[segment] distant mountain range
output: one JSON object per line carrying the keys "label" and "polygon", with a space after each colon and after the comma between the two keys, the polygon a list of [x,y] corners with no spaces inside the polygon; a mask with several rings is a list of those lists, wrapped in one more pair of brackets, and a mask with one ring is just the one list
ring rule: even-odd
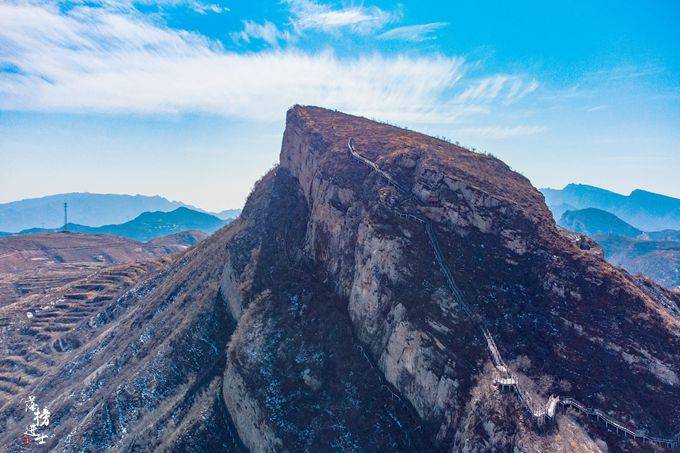
{"label": "distant mountain range", "polygon": [[596,235],[592,238],[605,250],[605,258],[611,263],[623,268],[632,274],[642,274],[669,288],[680,287],[680,241],[653,241],[631,238],[615,235]]}
{"label": "distant mountain range", "polygon": [[240,209],[227,209],[229,210],[224,210],[213,214],[219,218],[223,220],[225,220],[234,219],[240,215],[241,211]]}
{"label": "distant mountain range", "polygon": [[568,211],[564,212],[560,218],[558,223],[562,226],[576,232],[592,236],[597,234],[616,235],[627,237],[639,237],[644,232],[629,224],[610,212],[594,208],[587,208],[582,210]]}
{"label": "distant mountain range", "polygon": [[641,190],[633,190],[630,195],[624,195],[589,185],[575,184],[569,184],[563,190],[546,188],[541,190],[545,197],[546,203],[553,213],[556,219],[560,219],[565,211],[589,208],[597,208],[611,213],[638,229],[646,231],[654,231],[667,229],[680,230],[680,199]]}
{"label": "distant mountain range", "polygon": [[[71,223],[66,226],[68,231],[77,233],[100,234],[119,236],[138,241],[145,242],[158,237],[189,230],[197,230],[209,235],[230,221],[223,220],[213,215],[192,210],[185,207],[181,207],[169,212],[156,211],[143,213],[132,220],[121,224],[116,224],[94,227]],[[44,233],[58,231],[63,228],[50,229],[33,228],[20,231],[19,235]]]}
{"label": "distant mountain range", "polygon": [[[142,213],[156,211],[169,212],[181,207],[189,208],[194,211],[207,212],[199,208],[177,201],[171,201],[159,196],[81,193],[66,193],[0,204],[0,231],[7,232],[18,232],[22,230],[33,228],[53,229],[62,227],[64,222],[63,203],[68,203],[68,221],[74,224],[96,227],[107,225],[120,224],[134,219]],[[241,210],[226,210],[216,214],[221,220],[232,219],[238,216]]]}
{"label": "distant mountain range", "polygon": [[570,230],[588,235],[602,247],[608,261],[634,274],[641,273],[667,287],[680,287],[680,199],[641,190],[634,190],[627,196],[593,186],[578,184],[569,184],[563,189],[540,189],[558,224]]}
{"label": "distant mountain range", "polygon": [[564,212],[558,222],[563,227],[579,233],[586,234],[596,241],[604,250],[606,259],[610,262],[625,269],[632,274],[643,274],[663,285],[672,288],[680,285],[680,230],[665,230],[653,232],[645,232],[636,228],[609,212],[593,208],[587,208],[582,210]]}
{"label": "distant mountain range", "polygon": [[664,230],[652,232],[643,232],[640,238],[642,239],[656,241],[680,241],[680,230],[668,230]]}
{"label": "distant mountain range", "polygon": [[178,246],[187,247],[195,245],[209,236],[208,234],[197,230],[187,230],[155,238],[147,242],[149,245],[173,247]]}

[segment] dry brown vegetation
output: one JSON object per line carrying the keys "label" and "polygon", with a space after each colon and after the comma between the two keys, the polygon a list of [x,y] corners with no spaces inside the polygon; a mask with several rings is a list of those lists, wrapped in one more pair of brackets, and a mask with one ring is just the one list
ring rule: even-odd
{"label": "dry brown vegetation", "polygon": [[80,272],[87,272],[70,282],[54,281],[60,277],[58,271],[52,270],[49,281],[39,281],[45,291],[26,295],[0,308],[0,396],[0,409],[11,399],[31,387],[50,370],[66,363],[64,353],[79,348],[83,340],[75,330],[79,324],[91,322],[115,298],[150,272],[156,272],[170,261],[159,260],[105,267],[80,268]]}
{"label": "dry brown vegetation", "polygon": [[[539,192],[500,161],[430,137],[319,108],[298,106],[289,111],[279,167],[270,171],[255,187],[239,219],[81,319],[64,337],[49,336],[50,357],[61,357],[37,382],[15,392],[0,414],[0,440],[10,445],[20,431],[23,413],[14,406],[30,390],[55,413],[50,448],[70,450],[174,451],[306,450],[453,451],[596,451],[600,446],[633,451],[642,447],[577,414],[560,413],[554,423],[539,429],[513,396],[499,393],[485,342],[475,322],[482,322],[493,335],[500,351],[536,399],[546,399],[552,392],[569,395],[618,419],[661,435],[673,434],[677,420],[678,296],[606,264],[589,243],[562,234],[555,226]],[[479,320],[473,320],[452,296],[421,224],[403,213],[428,217],[454,280]],[[347,139],[353,138],[357,149],[399,181],[409,194],[398,193],[380,176],[348,155]],[[72,292],[76,299],[96,289],[81,285]]]}

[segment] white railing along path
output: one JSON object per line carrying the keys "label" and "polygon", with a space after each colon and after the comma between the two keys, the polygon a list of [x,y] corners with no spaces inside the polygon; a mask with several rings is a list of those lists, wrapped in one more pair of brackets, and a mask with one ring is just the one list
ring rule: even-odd
{"label": "white railing along path", "polygon": [[[501,386],[513,389],[521,403],[539,425],[543,424],[547,418],[553,419],[559,404],[564,408],[571,408],[605,423],[606,426],[615,428],[616,432],[633,438],[673,448],[680,443],[680,432],[671,438],[665,438],[647,435],[644,431],[630,429],[597,409],[589,408],[572,398],[562,398],[552,394],[545,405],[535,403],[530,395],[523,387],[507,366],[493,338],[479,316],[465,303],[462,293],[456,284],[446,263],[431,222],[425,216],[401,211],[396,211],[400,217],[414,220],[423,224],[437,263],[455,302],[459,305],[468,316],[479,328],[486,342],[493,363],[499,375],[495,382]],[[352,145],[350,137],[348,144],[350,155],[360,162],[366,165],[380,175],[399,191],[403,195],[413,198],[409,190],[400,184],[390,175],[378,167],[375,163],[356,152]]]}

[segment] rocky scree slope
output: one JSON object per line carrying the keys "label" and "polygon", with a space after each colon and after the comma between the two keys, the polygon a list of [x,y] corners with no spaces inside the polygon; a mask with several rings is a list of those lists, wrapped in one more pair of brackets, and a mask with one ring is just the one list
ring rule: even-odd
{"label": "rocky scree slope", "polygon": [[[72,351],[71,365],[51,372],[33,391],[39,402],[55,409],[51,447],[136,449],[299,450],[491,450],[564,451],[635,450],[642,447],[575,413],[559,413],[554,423],[538,429],[514,396],[500,391],[483,336],[449,292],[421,224],[398,213],[416,213],[430,220],[451,273],[464,297],[494,337],[503,357],[535,401],[545,400],[552,394],[571,396],[633,426],[669,437],[678,428],[679,297],[648,281],[640,282],[605,262],[575,235],[563,235],[556,227],[540,193],[500,161],[420,134],[314,107],[295,107],[288,112],[279,166],[258,182],[240,218],[182,255],[171,267],[116,299],[93,322],[82,326],[96,339]],[[346,146],[350,137],[359,151],[409,190],[411,196],[402,196],[378,174],[351,157]],[[9,433],[22,426],[22,411],[0,413],[0,432]],[[5,434],[3,442],[14,442],[14,435]]]}

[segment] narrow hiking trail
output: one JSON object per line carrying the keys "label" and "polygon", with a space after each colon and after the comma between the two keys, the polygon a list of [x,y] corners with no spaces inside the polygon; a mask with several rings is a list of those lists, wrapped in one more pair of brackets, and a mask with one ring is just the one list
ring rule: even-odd
{"label": "narrow hiking trail", "polygon": [[[595,408],[590,408],[572,398],[553,395],[549,397],[546,403],[536,402],[524,388],[506,365],[498,348],[491,334],[484,324],[483,318],[474,312],[464,300],[462,293],[456,284],[446,263],[437,238],[433,225],[427,217],[421,215],[394,210],[396,214],[403,218],[414,220],[424,225],[428,240],[439,268],[455,301],[475,324],[481,332],[485,340],[494,366],[498,374],[495,382],[503,389],[509,389],[514,392],[522,405],[529,413],[537,424],[541,426],[547,421],[552,421],[559,406],[564,409],[571,408],[604,423],[607,428],[614,428],[617,434],[643,441],[672,448],[676,447],[680,442],[680,432],[671,438],[652,436],[641,430],[627,427],[622,423],[610,417],[600,410]],[[349,138],[347,145],[351,156],[380,175],[401,194],[413,200],[415,204],[419,204],[416,198],[403,186],[396,181],[391,175],[379,168],[377,164],[356,152]]]}

